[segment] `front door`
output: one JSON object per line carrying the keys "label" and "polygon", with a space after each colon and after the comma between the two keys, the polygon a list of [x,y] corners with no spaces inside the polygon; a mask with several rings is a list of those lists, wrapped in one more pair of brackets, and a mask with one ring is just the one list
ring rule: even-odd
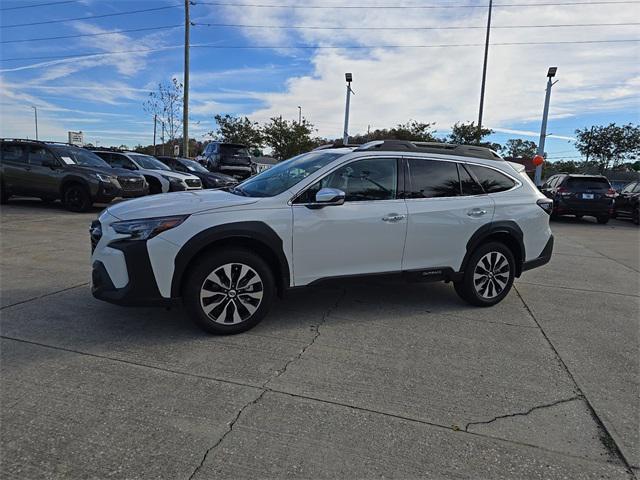
{"label": "front door", "polygon": [[[29,195],[48,197],[55,197],[60,194],[60,188],[62,180],[64,176],[64,167],[60,164],[56,158],[46,147],[38,145],[30,145],[29,160],[30,174],[31,180],[29,186]],[[49,165],[42,165],[48,161]]]}
{"label": "front door", "polygon": [[[378,157],[356,160],[338,168],[310,187],[293,202],[293,265],[295,285],[305,285],[322,278],[372,273],[395,272],[400,271],[407,226],[407,213],[405,201],[398,197],[399,159]],[[321,188],[335,188],[345,192],[345,204],[313,208],[315,193]]]}

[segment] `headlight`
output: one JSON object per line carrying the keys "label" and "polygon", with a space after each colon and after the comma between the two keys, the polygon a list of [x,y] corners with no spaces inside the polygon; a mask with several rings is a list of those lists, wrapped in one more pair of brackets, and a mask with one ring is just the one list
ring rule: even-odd
{"label": "headlight", "polygon": [[162,175],[162,177],[168,181],[173,184],[183,185],[183,181],[180,178],[167,176],[166,175]]}
{"label": "headlight", "polygon": [[96,177],[101,181],[105,183],[116,183],[117,181],[117,177],[99,173],[95,173]]}
{"label": "headlight", "polygon": [[185,221],[189,215],[183,215],[181,216],[158,217],[153,218],[123,221],[112,223],[111,226],[117,233],[130,235],[130,240],[146,240],[152,238],[162,232],[176,227]]}

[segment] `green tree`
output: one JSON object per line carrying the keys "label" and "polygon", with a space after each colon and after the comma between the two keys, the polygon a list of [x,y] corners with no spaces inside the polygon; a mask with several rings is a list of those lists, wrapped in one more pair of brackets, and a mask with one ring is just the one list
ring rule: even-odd
{"label": "green tree", "polygon": [[319,142],[317,138],[311,137],[315,130],[312,124],[304,118],[300,124],[296,121],[289,121],[285,120],[280,117],[272,117],[270,122],[264,125],[261,130],[265,145],[271,147],[273,156],[280,160],[287,159],[299,154],[310,150],[317,146]]}
{"label": "green tree", "polygon": [[516,158],[527,158],[532,159],[536,154],[537,150],[537,146],[535,142],[527,140],[517,139],[509,139],[506,144],[502,151],[504,155],[509,157]]}
{"label": "green tree", "polygon": [[580,153],[584,156],[597,161],[601,172],[609,168],[615,168],[625,162],[634,162],[640,155],[640,127],[631,123],[619,126],[614,123],[604,126],[594,126],[590,128],[579,129],[575,131],[577,136],[576,147]]}
{"label": "green tree", "polygon": [[262,132],[257,122],[252,122],[246,117],[236,117],[229,115],[216,115],[215,120],[217,124],[217,129],[209,133],[214,139],[225,142],[241,144],[253,149],[258,149],[263,146],[264,140]]}
{"label": "green tree", "polygon": [[482,142],[485,137],[494,133],[493,130],[485,128],[478,129],[474,122],[470,122],[466,123],[462,122],[457,122],[453,125],[451,134],[448,136],[447,141],[454,144],[469,145],[478,145],[490,148],[495,151],[499,151],[503,148],[500,144],[486,141]]}

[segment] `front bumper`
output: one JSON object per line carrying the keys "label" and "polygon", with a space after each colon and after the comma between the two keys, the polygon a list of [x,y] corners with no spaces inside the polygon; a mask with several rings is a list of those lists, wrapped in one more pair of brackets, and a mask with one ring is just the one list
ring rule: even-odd
{"label": "front bumper", "polygon": [[128,283],[122,288],[116,288],[103,262],[95,259],[92,266],[92,293],[95,298],[115,304],[129,306],[167,306],[173,304],[176,299],[165,298],[161,296],[154,276],[145,241],[117,241],[109,243],[109,247],[121,251],[124,256],[128,277]]}
{"label": "front bumper", "polygon": [[554,243],[554,238],[552,234],[544,248],[539,257],[529,261],[525,261],[522,266],[522,272],[536,268],[542,266],[546,264],[550,261],[552,255]]}

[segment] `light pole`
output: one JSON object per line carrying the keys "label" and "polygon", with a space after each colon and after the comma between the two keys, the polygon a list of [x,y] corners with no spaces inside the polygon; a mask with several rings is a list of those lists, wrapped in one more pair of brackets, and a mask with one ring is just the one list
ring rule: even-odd
{"label": "light pole", "polygon": [[37,141],[38,139],[38,121],[37,112],[37,108],[36,106],[32,106],[33,110],[34,108],[35,126],[35,135]]}
{"label": "light pole", "polygon": [[352,81],[352,73],[345,73],[345,78],[347,83],[346,92],[346,98],[345,115],[343,137],[343,145],[347,145],[349,136],[348,131],[349,116],[350,102],[350,96],[352,92],[355,95],[350,86]]}
{"label": "light pole", "polygon": [[190,0],[185,0],[185,33],[184,56],[184,61],[183,110],[183,158],[189,158],[189,118],[188,114],[189,98],[189,84],[190,54],[189,50],[190,46],[190,15],[189,10]]}
{"label": "light pole", "polygon": [[296,107],[298,108],[299,112],[298,121],[299,125],[301,125],[302,116],[301,111],[301,106]]}
{"label": "light pole", "polygon": [[483,67],[481,86],[480,103],[479,107],[478,124],[477,143],[480,143],[482,128],[483,115],[484,99],[486,79],[486,75],[488,59],[488,55],[490,34],[491,21],[492,5],[492,0],[490,0],[489,5],[487,25]]}
{"label": "light pole", "polygon": [[[557,71],[557,67],[549,67],[547,75],[548,81],[547,79],[546,93],[540,135],[537,152],[537,155],[544,157],[545,142],[547,134],[546,133],[549,107],[552,87],[557,81],[553,82],[552,80],[555,76]],[[542,181],[542,163],[536,167],[534,181],[537,186],[541,185]]]}

